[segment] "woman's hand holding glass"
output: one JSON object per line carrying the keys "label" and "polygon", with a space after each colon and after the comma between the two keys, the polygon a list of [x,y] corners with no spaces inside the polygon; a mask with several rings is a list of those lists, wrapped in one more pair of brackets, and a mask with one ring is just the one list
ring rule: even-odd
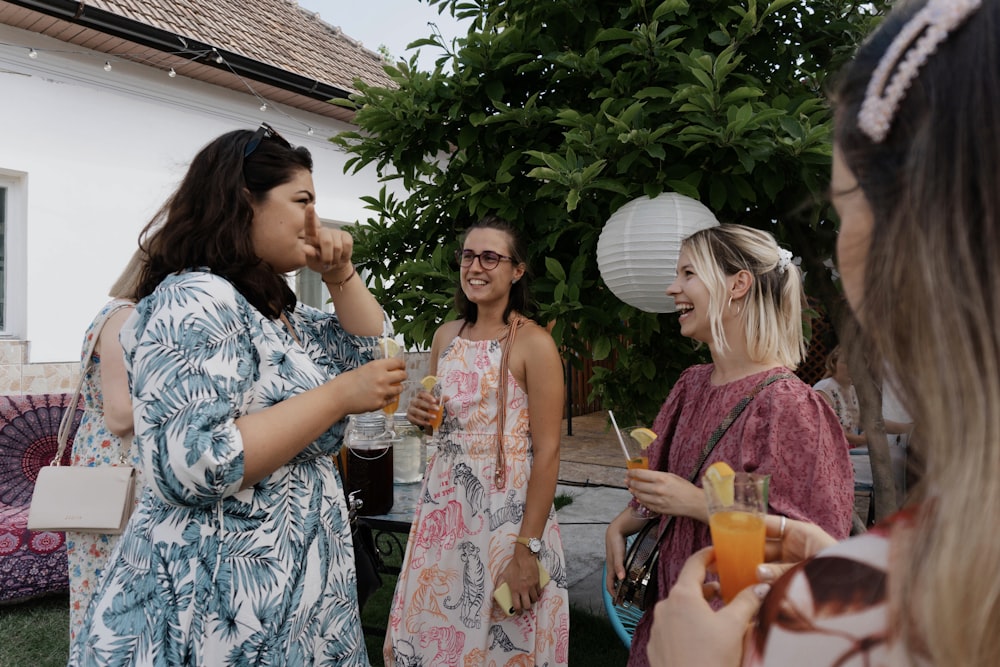
{"label": "woman's hand holding glass", "polygon": [[655,514],[685,516],[708,523],[708,515],[703,490],[681,477],[672,473],[653,470],[632,469],[627,472],[626,481],[628,489],[637,502]]}
{"label": "woman's hand holding glass", "polygon": [[441,402],[439,385],[435,385],[435,390],[429,391],[422,387],[411,400],[407,410],[407,419],[412,423],[422,427],[436,429],[440,427],[443,414],[443,406]]}
{"label": "woman's hand holding glass", "polygon": [[405,363],[402,357],[374,360],[339,376],[335,379],[346,378],[346,389],[342,392],[345,402],[345,414],[358,414],[383,409],[393,404],[398,404],[399,398],[404,388],[406,378]]}

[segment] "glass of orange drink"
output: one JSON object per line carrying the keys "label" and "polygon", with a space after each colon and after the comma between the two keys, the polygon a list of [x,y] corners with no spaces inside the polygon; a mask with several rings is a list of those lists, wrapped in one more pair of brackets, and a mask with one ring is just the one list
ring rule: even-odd
{"label": "glass of orange drink", "polygon": [[[395,340],[388,336],[384,336],[378,340],[375,346],[371,348],[372,359],[385,359],[394,358],[404,355],[404,350]],[[393,401],[383,407],[383,411],[391,418],[394,413],[398,410],[400,401],[400,395],[397,395]],[[411,383],[404,382],[401,391],[405,391],[406,387]]]}
{"label": "glass of orange drink", "polygon": [[767,511],[769,476],[743,472],[734,473],[728,465],[721,463],[725,468],[720,472],[714,463],[702,480],[708,504],[710,528],[724,603],[728,603],[743,589],[758,583],[756,571],[758,566],[764,562],[765,534],[765,516]]}
{"label": "glass of orange drink", "polygon": [[[631,430],[624,440],[627,454],[626,466],[628,470],[649,468],[649,459],[647,449],[656,437],[654,432],[646,428],[637,428]],[[637,508],[633,508],[632,515],[637,518],[645,519],[652,518],[656,514],[640,503]]]}

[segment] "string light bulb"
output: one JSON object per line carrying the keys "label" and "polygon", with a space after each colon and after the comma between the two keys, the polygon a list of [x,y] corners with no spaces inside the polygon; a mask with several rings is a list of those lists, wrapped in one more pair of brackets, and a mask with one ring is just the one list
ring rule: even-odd
{"label": "string light bulb", "polygon": [[109,72],[112,70],[112,66],[110,62],[111,61],[106,61],[103,68],[105,72]]}
{"label": "string light bulb", "polygon": [[37,59],[38,55],[37,51],[33,48],[29,48],[28,54],[29,58],[33,59]]}
{"label": "string light bulb", "polygon": [[168,77],[173,78],[174,78],[178,75],[173,67],[171,67],[168,73]]}
{"label": "string light bulb", "polygon": [[218,64],[222,64],[224,61],[223,57],[219,54],[217,50],[213,48],[212,50],[215,55],[215,62]]}
{"label": "string light bulb", "polygon": [[265,102],[260,105],[259,110],[262,112],[266,112],[268,107],[267,106],[266,102]]}

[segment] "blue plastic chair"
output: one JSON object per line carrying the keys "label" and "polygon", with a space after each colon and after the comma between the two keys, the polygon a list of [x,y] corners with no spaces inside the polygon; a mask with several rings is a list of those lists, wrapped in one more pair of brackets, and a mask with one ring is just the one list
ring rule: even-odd
{"label": "blue plastic chair", "polygon": [[615,604],[604,583],[607,578],[607,564],[605,561],[601,583],[603,601],[607,615],[615,632],[626,648],[630,648],[633,634],[636,627],[643,614],[643,612],[631,606],[627,607]]}

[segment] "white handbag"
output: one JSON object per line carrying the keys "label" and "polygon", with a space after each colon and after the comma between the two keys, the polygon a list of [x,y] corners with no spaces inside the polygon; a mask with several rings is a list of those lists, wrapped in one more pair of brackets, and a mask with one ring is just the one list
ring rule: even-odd
{"label": "white handbag", "polygon": [[131,445],[131,436],[123,438],[118,464],[108,466],[61,466],[85,377],[90,367],[95,344],[108,317],[127,304],[123,304],[107,312],[103,320],[96,325],[82,365],[80,379],[72,400],[63,414],[58,434],[58,450],[51,464],[40,469],[36,481],[29,510],[28,529],[36,531],[70,531],[90,533],[119,534],[123,531],[134,506],[134,491],[135,469],[127,463],[126,457]]}

